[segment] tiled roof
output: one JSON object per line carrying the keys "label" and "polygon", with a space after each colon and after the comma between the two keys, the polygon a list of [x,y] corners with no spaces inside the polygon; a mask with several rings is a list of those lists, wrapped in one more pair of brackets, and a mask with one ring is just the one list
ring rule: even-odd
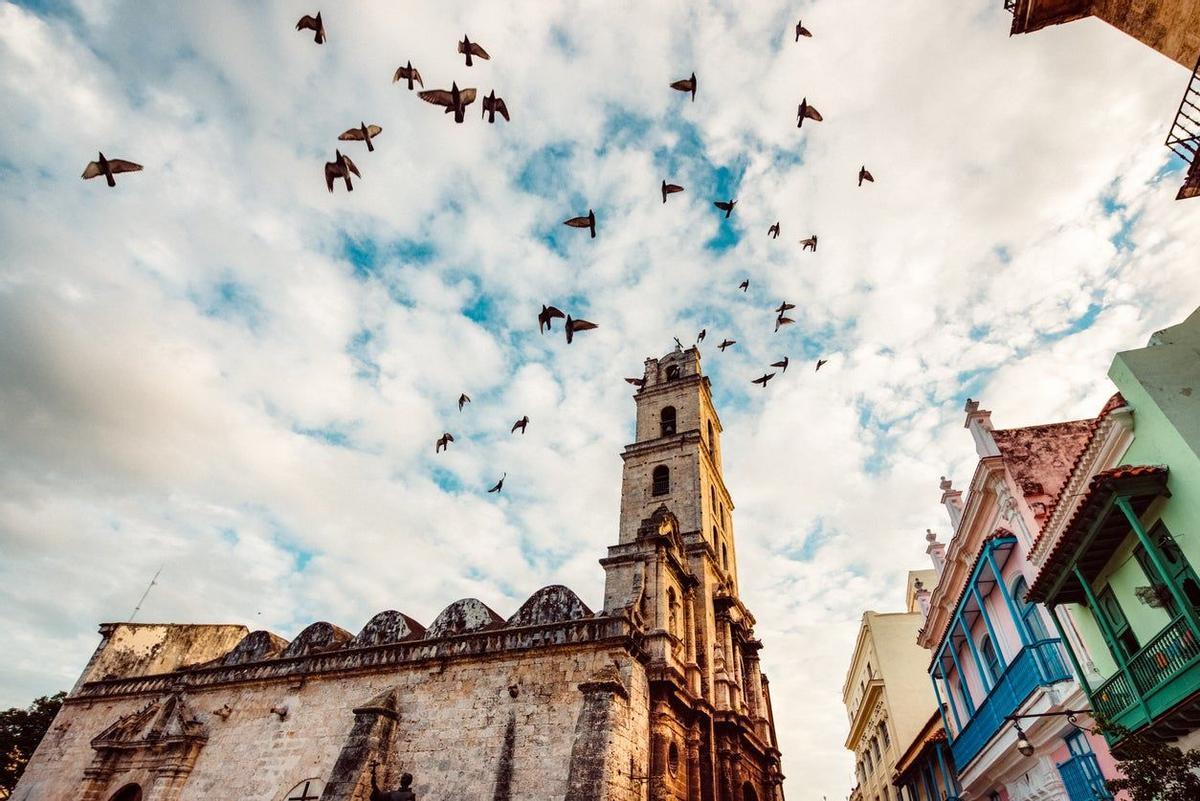
{"label": "tiled roof", "polygon": [[1094,418],[1014,429],[994,430],[992,434],[1008,470],[1036,517],[1043,519],[1066,483],[1074,463],[1083,451],[1092,434],[1095,423]]}

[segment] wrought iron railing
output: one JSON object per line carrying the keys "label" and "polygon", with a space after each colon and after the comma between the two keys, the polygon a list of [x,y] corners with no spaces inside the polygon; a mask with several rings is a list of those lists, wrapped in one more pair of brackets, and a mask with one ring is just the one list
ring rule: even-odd
{"label": "wrought iron railing", "polygon": [[1092,704],[1097,713],[1103,717],[1112,720],[1136,703],[1138,697],[1129,684],[1123,672],[1118,672],[1108,680],[1093,690]]}
{"label": "wrought iron railing", "polygon": [[1187,177],[1177,196],[1179,200],[1200,195],[1200,167],[1197,167],[1197,155],[1200,150],[1200,58],[1195,66],[1166,141],[1165,145],[1182,158],[1189,164]]}
{"label": "wrought iron railing", "polygon": [[1130,686],[1123,672],[1119,672],[1098,687],[1093,692],[1093,705],[1098,712],[1111,719],[1122,713],[1172,679],[1200,661],[1200,642],[1185,616],[1179,615],[1131,658],[1128,663],[1134,686]]}

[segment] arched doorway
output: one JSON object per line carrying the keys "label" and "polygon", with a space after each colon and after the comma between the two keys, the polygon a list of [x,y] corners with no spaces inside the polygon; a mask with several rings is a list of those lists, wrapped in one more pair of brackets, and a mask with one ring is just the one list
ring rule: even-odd
{"label": "arched doorway", "polygon": [[141,801],[143,794],[140,785],[132,783],[124,786],[111,796],[110,801]]}
{"label": "arched doorway", "polygon": [[748,781],[743,784],[743,801],[758,801],[758,796],[751,782]]}

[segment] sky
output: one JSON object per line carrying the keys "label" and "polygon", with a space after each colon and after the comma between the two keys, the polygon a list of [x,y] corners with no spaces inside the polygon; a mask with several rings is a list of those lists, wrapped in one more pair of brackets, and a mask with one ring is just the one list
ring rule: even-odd
{"label": "sky", "polygon": [[[791,799],[844,798],[853,783],[840,688],[863,610],[901,610],[906,570],[926,568],[924,530],[948,531],[938,478],[969,479],[975,454],[961,414],[966,397],[980,398],[999,428],[1094,416],[1114,389],[1104,375],[1113,354],[1184,318],[1198,303],[1199,202],[1174,202],[1184,165],[1161,146],[1189,76],[1186,69],[1093,19],[1010,39],[1002,0],[674,2],[321,2],[328,43],[292,29],[304,6],[279,2],[62,2],[0,4],[0,609],[0,708],[71,686],[97,643],[99,622],[127,619],[156,570],[163,570],[136,620],[241,623],[291,637],[317,619],[357,631],[375,611],[396,608],[427,624],[452,600],[476,596],[507,618],[537,587],[562,582],[600,609],[605,548],[617,540],[622,447],[633,439],[634,403],[624,377],[707,327],[701,350],[719,410],[744,599],[757,617]],[[505,98],[513,121],[487,126],[473,105],[461,127],[390,79],[410,59],[430,87],[475,86]],[[535,327],[542,302],[600,324],[570,344]],[[98,151],[146,165],[109,187],[78,176]],[[353,193],[325,191],[322,167],[340,145],[362,170]],[[362,121],[383,126],[374,152],[335,136]],[[468,70],[453,49],[465,31],[493,56]],[[763,390],[749,382],[785,354],[794,365]],[[794,302],[796,324],[773,334],[772,306]],[[795,108],[804,96],[825,118],[796,129]],[[595,208],[599,237],[561,225]],[[695,102],[667,85],[695,71],[700,81]],[[687,187],[664,205],[658,191],[663,178]],[[447,453],[433,454],[443,430],[457,438]],[[798,241],[816,232],[820,250],[802,253]],[[738,198],[729,221],[711,203]],[[528,434],[510,435],[511,422],[528,414]],[[798,16],[814,37],[792,42]],[[503,495],[483,491],[507,472]],[[855,185],[864,163],[877,182]]]}

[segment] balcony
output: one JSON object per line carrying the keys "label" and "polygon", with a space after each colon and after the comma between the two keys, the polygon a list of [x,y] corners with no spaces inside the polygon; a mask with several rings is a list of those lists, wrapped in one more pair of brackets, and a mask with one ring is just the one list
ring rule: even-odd
{"label": "balcony", "polygon": [[1128,675],[1132,677],[1132,687],[1125,672],[1119,672],[1092,691],[1092,707],[1104,717],[1131,731],[1154,721],[1200,689],[1200,638],[1192,629],[1185,616],[1179,615],[1128,661]]}
{"label": "balcony", "polygon": [[955,764],[963,768],[970,763],[997,732],[1004,726],[1006,717],[1016,712],[1039,686],[1047,686],[1070,678],[1070,674],[1063,662],[1057,638],[1039,641],[1023,648],[1012,662],[1008,665],[976,712],[952,741],[951,748]]}
{"label": "balcony", "polygon": [[1196,157],[1200,149],[1200,59],[1192,74],[1165,144],[1189,165],[1187,176],[1177,195],[1177,200],[1200,196],[1200,160]]}

